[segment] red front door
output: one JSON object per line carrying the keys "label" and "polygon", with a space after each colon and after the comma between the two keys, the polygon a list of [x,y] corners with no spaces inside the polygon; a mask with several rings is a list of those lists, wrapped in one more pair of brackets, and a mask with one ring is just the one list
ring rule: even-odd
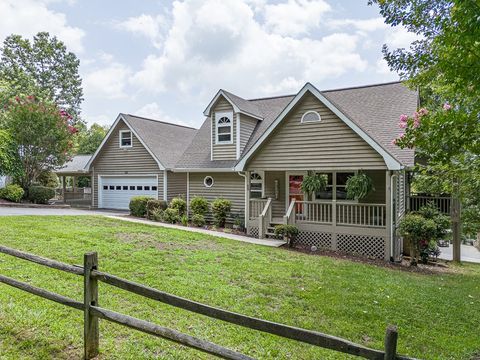
{"label": "red front door", "polygon": [[[301,189],[301,185],[303,181],[303,175],[289,175],[289,204],[294,198],[297,202],[302,201],[304,201],[304,194]],[[303,212],[303,204],[301,203],[297,203],[296,208],[296,213],[300,213],[301,215]]]}

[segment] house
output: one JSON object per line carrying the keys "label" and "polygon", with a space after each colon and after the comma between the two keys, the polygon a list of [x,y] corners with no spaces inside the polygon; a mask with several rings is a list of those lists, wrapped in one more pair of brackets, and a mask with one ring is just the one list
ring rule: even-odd
{"label": "house", "polygon": [[[219,90],[204,111],[205,120],[199,130],[187,127],[120,113],[101,145],[86,166],[92,177],[93,188],[92,207],[127,209],[130,196],[147,195],[167,200],[179,195],[188,200],[194,196],[202,196],[210,200],[220,197],[232,200],[232,217],[244,217],[248,235],[262,238],[270,236],[274,225],[280,223],[296,224],[300,231],[298,241],[308,245],[388,259],[398,258],[402,241],[395,235],[396,221],[405,210],[407,185],[406,171],[414,164],[414,150],[397,148],[391,141],[401,134],[397,124],[400,115],[413,113],[417,109],[418,95],[399,82],[321,91],[308,82],[297,94],[247,100],[224,90]],[[373,181],[375,190],[360,201],[346,200],[345,179],[360,171],[366,173]],[[314,172],[328,175],[328,185],[326,190],[313,195],[302,194],[300,186],[305,174]]]}

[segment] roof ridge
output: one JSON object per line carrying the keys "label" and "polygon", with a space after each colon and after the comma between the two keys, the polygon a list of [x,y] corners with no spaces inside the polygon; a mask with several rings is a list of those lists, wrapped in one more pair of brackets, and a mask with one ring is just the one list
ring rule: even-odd
{"label": "roof ridge", "polygon": [[372,87],[390,85],[400,83],[402,83],[401,79],[396,81],[393,81],[381,83],[368,84],[364,85],[350,86],[351,87],[337,88],[324,90],[320,90],[320,92],[330,92],[347,90],[358,89]]}
{"label": "roof ridge", "polygon": [[249,99],[246,100],[249,101],[257,101],[264,100],[275,99],[279,98],[292,97],[296,96],[296,94],[288,94],[286,95],[280,95],[264,97]]}
{"label": "roof ridge", "polygon": [[186,128],[189,129],[198,130],[198,129],[193,127],[179,124],[167,122],[165,121],[139,116],[127,113],[122,113],[122,115],[126,115],[141,119],[145,120],[152,121],[164,124],[169,125]]}

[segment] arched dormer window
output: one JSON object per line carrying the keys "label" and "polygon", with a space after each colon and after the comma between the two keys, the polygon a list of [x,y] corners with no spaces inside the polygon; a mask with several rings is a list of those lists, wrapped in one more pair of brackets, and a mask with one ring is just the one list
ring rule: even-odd
{"label": "arched dormer window", "polygon": [[258,172],[252,172],[250,176],[250,198],[262,198],[264,193],[264,185],[263,174]]}
{"label": "arched dormer window", "polygon": [[216,144],[233,144],[233,113],[215,113],[216,125]]}
{"label": "arched dormer window", "polygon": [[321,118],[319,113],[315,111],[308,111],[304,113],[301,119],[301,122],[304,123],[318,122],[321,121]]}

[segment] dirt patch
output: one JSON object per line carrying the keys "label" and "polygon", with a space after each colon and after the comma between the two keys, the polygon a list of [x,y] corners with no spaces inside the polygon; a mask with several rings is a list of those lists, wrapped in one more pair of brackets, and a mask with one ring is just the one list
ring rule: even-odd
{"label": "dirt patch", "polygon": [[115,236],[117,240],[123,243],[133,244],[137,248],[145,249],[154,247],[158,250],[192,250],[190,251],[199,250],[219,250],[223,248],[216,242],[209,240],[198,240],[189,242],[184,240],[172,241],[160,241],[154,234],[148,233],[117,233]]}
{"label": "dirt patch", "polygon": [[291,249],[288,245],[283,245],[282,247],[290,251],[300,252],[314,256],[326,256],[338,259],[347,260],[354,262],[367,264],[385,268],[409,272],[429,275],[450,273],[455,274],[463,272],[458,268],[449,267],[447,262],[439,259],[436,264],[429,265],[419,264],[416,266],[410,266],[409,261],[404,260],[400,263],[395,263],[389,262],[379,259],[374,259],[359,255],[354,255],[346,253],[320,249],[316,251],[312,252],[309,246],[297,245]]}

